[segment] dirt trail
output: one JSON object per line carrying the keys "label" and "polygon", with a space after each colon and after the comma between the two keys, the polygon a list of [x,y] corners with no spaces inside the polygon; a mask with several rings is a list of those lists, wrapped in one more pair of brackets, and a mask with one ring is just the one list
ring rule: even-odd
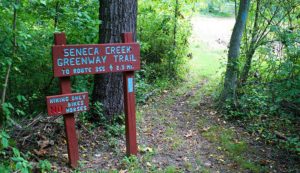
{"label": "dirt trail", "polygon": [[[147,157],[147,162],[159,169],[163,170],[170,165],[174,167],[180,172],[220,172],[224,173],[241,172],[288,172],[293,171],[297,172],[297,162],[290,160],[288,153],[283,152],[271,146],[264,144],[263,141],[257,140],[257,136],[250,134],[244,129],[236,124],[225,121],[221,115],[214,109],[213,102],[210,97],[203,95],[201,101],[196,105],[192,105],[191,101],[196,97],[195,93],[199,91],[208,81],[204,80],[182,96],[178,96],[174,93],[165,92],[162,96],[155,98],[142,108],[144,116],[143,120],[139,125],[139,144],[154,150],[154,154],[149,158],[147,153],[139,155],[140,158]],[[149,171],[149,167],[144,163],[145,170]]]}
{"label": "dirt trail", "polygon": [[[145,114],[145,118],[142,123],[142,128],[140,132],[140,143],[154,149],[156,154],[152,156],[151,163],[160,168],[165,168],[170,165],[175,167],[179,172],[203,172],[207,171],[214,172],[232,172],[232,169],[225,164],[219,162],[215,156],[220,156],[216,146],[213,145],[199,134],[201,128],[198,123],[202,116],[209,116],[211,112],[210,105],[204,104],[206,109],[195,109],[190,106],[190,100],[198,89],[205,83],[205,81],[194,88],[183,96],[177,97],[171,94],[166,94],[159,98],[160,102],[153,101],[143,114]],[[173,102],[169,107],[167,102]]]}

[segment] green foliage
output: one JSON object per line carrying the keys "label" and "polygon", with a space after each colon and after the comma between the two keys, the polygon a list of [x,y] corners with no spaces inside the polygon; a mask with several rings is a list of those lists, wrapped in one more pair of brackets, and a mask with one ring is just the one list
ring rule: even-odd
{"label": "green foliage", "polygon": [[[12,63],[12,68],[10,73],[6,100],[15,108],[13,112],[10,105],[5,105],[5,116],[28,116],[39,112],[45,108],[44,100],[45,96],[58,93],[57,80],[53,80],[52,68],[51,47],[53,43],[53,33],[59,31],[64,31],[67,35],[67,40],[69,44],[76,43],[97,43],[98,39],[98,26],[100,22],[98,19],[98,9],[93,7],[98,5],[98,0],[83,0],[68,2],[60,0],[32,1],[22,1],[18,4],[14,4],[14,1],[9,1],[5,0],[0,2],[0,16],[3,21],[0,25],[0,41],[1,45],[0,50],[0,80],[4,82],[6,75],[8,65]],[[14,34],[12,29],[13,11],[13,7],[17,7],[16,31]],[[12,54],[13,47],[12,42],[14,35],[16,36],[17,47],[15,55]],[[77,90],[81,90],[88,87],[90,82],[85,85],[81,84]],[[77,80],[74,78],[74,82],[79,83],[91,78],[89,77]],[[0,91],[2,91],[2,85]]]}
{"label": "green foliage", "polygon": [[19,150],[11,145],[10,138],[8,134],[3,130],[2,130],[0,134],[1,143],[0,150],[0,156],[1,154],[0,160],[1,164],[0,165],[0,171],[3,172],[8,172],[17,171],[23,173],[29,173],[32,167],[30,163],[25,159],[26,155],[25,157],[21,156],[21,154]]}
{"label": "green foliage", "polygon": [[140,72],[141,75],[146,77],[147,80],[154,81],[159,78],[169,76],[173,78],[181,77],[186,72],[182,65],[186,62],[186,58],[188,49],[188,37],[190,36],[189,9],[190,5],[179,1],[177,18],[175,15],[176,4],[174,0],[167,0],[162,3],[160,1],[148,0],[139,0],[138,29],[138,39],[140,42],[142,47],[141,52],[142,59],[145,64],[143,67],[144,71]]}
{"label": "green foliage", "polygon": [[0,149],[6,149],[9,145],[9,138],[10,138],[8,134],[4,131],[1,131],[0,137],[1,141],[1,145]]}
{"label": "green foliage", "polygon": [[[239,65],[240,84],[238,90],[238,95],[239,107],[236,109],[227,104],[225,112],[225,117],[231,119],[240,119],[244,121],[250,131],[257,133],[267,141],[271,143],[275,143],[284,148],[295,153],[299,153],[299,133],[298,129],[299,123],[300,102],[299,98],[300,94],[300,58],[299,39],[300,33],[299,26],[299,17],[293,12],[299,10],[298,1],[290,1],[290,3],[286,3],[282,1],[274,1],[270,3],[266,1],[259,1],[255,0],[251,7],[247,24],[247,29],[244,34]],[[248,63],[251,66],[246,79],[244,73]],[[252,57],[251,52],[254,52]]]}
{"label": "green foliage", "polygon": [[5,123],[9,120],[10,120],[12,112],[13,112],[14,108],[12,104],[8,102],[4,103],[1,105],[2,109],[3,112],[0,113],[4,114],[2,116],[4,117],[1,117],[2,119],[1,118],[2,122],[0,123]]}
{"label": "green foliage", "polygon": [[84,114],[84,118],[86,118],[91,121],[96,120],[98,120],[95,122],[101,123],[97,125],[101,125],[104,126],[107,122],[107,120],[104,115],[103,110],[103,104],[100,102],[95,102],[93,106],[93,110],[88,113],[89,114]]}
{"label": "green foliage", "polygon": [[298,136],[294,137],[290,137],[286,140],[288,141],[284,143],[284,147],[291,150],[296,153],[300,153],[300,140]]}
{"label": "green foliage", "polygon": [[14,148],[13,149],[13,157],[11,159],[15,164],[15,168],[16,170],[21,172],[22,173],[29,173],[31,168],[32,168],[32,165],[26,160],[22,157],[21,156],[20,151],[18,149]]}
{"label": "green foliage", "polygon": [[[28,173],[32,172],[33,166],[28,155],[29,154],[23,154],[23,153],[19,151],[19,149],[14,146],[14,142],[7,133],[3,130],[1,130],[0,135],[0,141],[1,139],[0,148],[0,172],[3,173],[13,172]],[[38,167],[43,173],[46,172],[50,172],[51,170],[51,165],[49,161],[45,160],[40,160],[39,163]]]}
{"label": "green foliage", "polygon": [[[0,50],[0,81],[4,81],[7,73],[8,66],[12,65],[7,91],[6,102],[2,104],[2,108],[5,121],[11,118],[29,118],[34,116],[38,113],[45,110],[45,96],[59,94],[58,80],[53,77],[52,68],[51,47],[53,44],[53,32],[66,32],[68,44],[74,44],[97,43],[99,26],[102,22],[98,20],[98,10],[99,2],[95,0],[64,1],[60,0],[47,0],[21,1],[17,5],[12,1],[5,0],[0,2],[0,15],[3,22],[0,23],[0,41],[1,45]],[[137,90],[139,94],[137,97],[137,102],[143,102],[156,92],[152,92],[156,86],[163,88],[170,84],[169,79],[173,81],[183,77],[187,70],[185,66],[188,47],[188,39],[190,35],[190,24],[189,20],[191,13],[190,9],[193,5],[193,1],[179,1],[177,14],[175,15],[176,4],[174,0],[168,0],[163,2],[151,0],[152,1],[140,0],[138,16],[137,39],[141,45],[142,69],[138,74]],[[74,92],[88,91],[91,93],[93,85],[93,75],[80,76],[72,77],[73,89]],[[16,23],[16,32],[13,32],[12,20],[15,6],[17,14]],[[14,45],[11,44],[16,36],[17,47],[14,56],[13,53]],[[81,120],[86,120],[90,119],[89,114],[81,114]],[[96,114],[101,118],[103,113],[97,112]],[[3,85],[1,86],[0,90],[2,94]],[[100,110],[96,105],[95,110]],[[157,85],[152,84],[156,81]]]}
{"label": "green foliage", "polygon": [[137,172],[143,171],[139,169],[139,165],[140,165],[138,158],[135,156],[130,156],[128,157],[124,157],[124,159],[122,161],[123,166],[127,168],[129,172],[130,171]]}
{"label": "green foliage", "polygon": [[44,173],[52,171],[51,170],[51,163],[47,160],[40,160],[38,166],[41,172]]}
{"label": "green foliage", "polygon": [[165,170],[164,173],[175,173],[180,171],[177,171],[176,167],[172,166],[168,166]]}
{"label": "green foliage", "polygon": [[[249,148],[245,141],[238,141],[237,137],[235,136],[234,131],[230,129],[226,129],[220,126],[212,126],[205,132],[203,132],[203,136],[208,139],[208,140],[219,144],[218,150],[224,151],[228,157],[236,162],[241,168],[246,169],[247,169],[252,172],[266,172],[265,168],[264,168],[259,165],[248,160],[246,154],[249,150]],[[197,124],[201,124],[204,122],[200,122]]]}
{"label": "green foliage", "polygon": [[200,0],[200,2],[196,6],[200,8],[200,12],[207,15],[207,14],[210,15],[216,16],[229,17],[234,15],[235,11],[235,5],[233,1],[229,0]]}

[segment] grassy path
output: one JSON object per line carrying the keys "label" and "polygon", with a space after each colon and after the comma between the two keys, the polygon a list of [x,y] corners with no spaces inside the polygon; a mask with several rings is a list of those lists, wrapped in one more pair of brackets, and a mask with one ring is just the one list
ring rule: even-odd
{"label": "grassy path", "polygon": [[189,64],[190,72],[185,83],[177,86],[174,90],[161,92],[161,95],[153,98],[145,105],[140,109],[139,128],[139,139],[140,147],[143,152],[139,157],[139,161],[142,172],[155,172],[159,171],[164,172],[286,172],[289,168],[281,159],[287,157],[279,151],[268,146],[260,141],[256,140],[256,137],[248,133],[242,128],[227,122],[214,109],[211,98],[208,94],[210,90],[216,88],[211,86],[219,82],[220,73],[222,73],[226,55],[226,48],[229,41],[231,30],[234,23],[234,19],[228,18],[217,18],[196,16],[192,19],[193,28],[193,33],[191,41],[191,51],[193,56]]}

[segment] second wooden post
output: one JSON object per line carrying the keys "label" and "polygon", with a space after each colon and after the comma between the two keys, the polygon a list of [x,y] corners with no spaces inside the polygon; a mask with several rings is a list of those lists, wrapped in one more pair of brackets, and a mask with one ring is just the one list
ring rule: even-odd
{"label": "second wooden post", "polygon": [[[136,116],[135,101],[134,80],[134,71],[127,71],[129,72],[124,72],[123,76],[124,94],[124,103],[125,111],[126,139],[126,151],[127,155],[137,155],[137,148],[136,127]],[[132,33],[123,33],[122,35],[122,39],[124,43],[131,43],[133,42],[133,38]]]}

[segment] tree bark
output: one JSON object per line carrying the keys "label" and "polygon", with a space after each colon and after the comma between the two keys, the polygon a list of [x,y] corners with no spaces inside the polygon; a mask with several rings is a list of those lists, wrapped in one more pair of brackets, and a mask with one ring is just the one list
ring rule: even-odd
{"label": "tree bark", "polygon": [[[99,28],[99,43],[115,43],[122,42],[121,37],[121,33],[126,32],[132,32],[135,41],[136,35],[137,6],[137,0],[99,0],[100,5],[99,12],[99,18],[102,22]],[[98,101],[102,103],[103,108],[103,112],[105,116],[108,120],[112,120],[113,116],[117,115],[122,113],[124,108],[123,101],[123,75],[120,73],[110,73],[104,74],[95,75],[94,80],[94,85],[93,94],[92,98],[94,103]]]}
{"label": "tree bark", "polygon": [[237,105],[237,98],[236,93],[237,85],[238,65],[238,61],[240,53],[240,46],[243,33],[245,28],[249,10],[250,2],[250,0],[240,0],[239,10],[235,25],[231,36],[229,50],[228,55],[228,59],[225,76],[224,87],[220,96],[219,104],[220,108],[224,106],[225,101],[228,101],[230,105],[236,107]]}
{"label": "tree bark", "polygon": [[247,48],[246,57],[246,61],[243,68],[240,78],[239,86],[243,86],[247,80],[249,75],[249,70],[250,72],[253,57],[257,48],[257,42],[258,36],[257,34],[258,30],[258,26],[259,14],[260,10],[261,0],[257,0],[256,3],[255,17],[254,20],[251,37],[251,41],[248,50]]}

